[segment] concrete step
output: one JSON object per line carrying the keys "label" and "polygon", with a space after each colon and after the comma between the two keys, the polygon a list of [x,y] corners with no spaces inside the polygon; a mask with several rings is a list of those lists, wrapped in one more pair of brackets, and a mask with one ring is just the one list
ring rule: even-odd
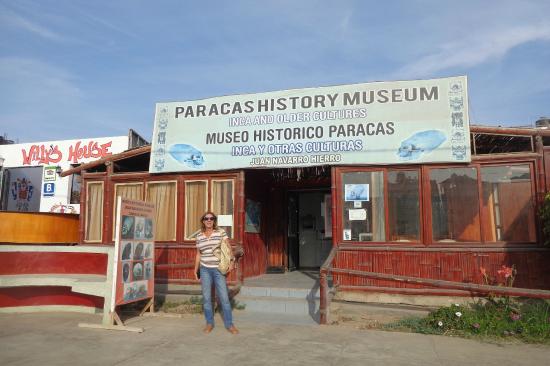
{"label": "concrete step", "polygon": [[282,298],[301,299],[306,300],[319,299],[319,289],[308,289],[286,288],[260,287],[248,286],[243,286],[240,290],[239,295],[243,296],[256,297],[273,297]]}
{"label": "concrete step", "polygon": [[258,297],[238,295],[235,299],[239,304],[245,305],[245,311],[250,312],[266,313],[289,314],[306,316],[310,316],[318,312],[319,308],[319,300],[310,300],[287,297],[272,297],[262,296]]}

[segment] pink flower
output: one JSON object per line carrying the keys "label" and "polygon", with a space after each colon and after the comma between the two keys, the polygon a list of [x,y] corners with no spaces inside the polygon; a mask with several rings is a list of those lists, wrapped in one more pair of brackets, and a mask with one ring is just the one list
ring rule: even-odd
{"label": "pink flower", "polygon": [[517,321],[521,319],[521,315],[516,313],[512,313],[511,312],[510,317],[513,321]]}
{"label": "pink flower", "polygon": [[479,323],[475,323],[471,326],[473,326],[473,328],[478,329],[480,328],[480,324]]}
{"label": "pink flower", "polygon": [[497,271],[497,272],[499,275],[503,275],[506,279],[512,276],[513,274],[513,269],[512,267],[508,267],[504,265],[502,265],[502,269]]}
{"label": "pink flower", "polygon": [[487,276],[486,269],[484,267],[480,267],[480,272],[483,276]]}

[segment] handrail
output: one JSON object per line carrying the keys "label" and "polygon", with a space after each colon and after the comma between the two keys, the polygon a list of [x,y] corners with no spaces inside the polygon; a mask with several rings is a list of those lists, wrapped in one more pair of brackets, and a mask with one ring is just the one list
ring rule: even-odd
{"label": "handrail", "polygon": [[449,289],[455,289],[471,291],[471,292],[511,296],[521,296],[541,298],[550,298],[550,290],[533,289],[513,287],[508,287],[457,282],[453,281],[439,280],[408,276],[387,274],[354,270],[340,269],[333,268],[329,270],[333,273],[339,273],[359,276],[371,278],[401,282],[418,284]]}
{"label": "handrail", "polygon": [[327,277],[330,273],[336,273],[377,279],[416,284],[447,289],[455,289],[468,291],[472,293],[511,296],[522,296],[536,298],[550,299],[550,291],[548,290],[498,286],[477,284],[433,279],[400,275],[387,274],[383,273],[362,271],[356,270],[333,268],[333,262],[337,252],[342,249],[337,247],[333,247],[327,259],[321,267],[320,272],[320,324],[327,324],[329,317],[329,309],[330,301],[328,288]]}
{"label": "handrail", "polygon": [[321,267],[320,270],[320,324],[327,324],[328,321],[330,300],[329,295],[327,276],[332,270],[332,263],[335,257],[339,247],[333,247],[330,252],[329,255]]}

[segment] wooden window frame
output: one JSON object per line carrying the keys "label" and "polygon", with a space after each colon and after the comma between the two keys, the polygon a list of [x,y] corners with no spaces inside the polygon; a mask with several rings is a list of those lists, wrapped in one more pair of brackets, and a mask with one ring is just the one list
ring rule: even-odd
{"label": "wooden window frame", "polygon": [[[104,213],[105,193],[105,181],[87,181],[86,184],[86,189],[85,222],[84,234],[83,243],[103,243],[103,236],[104,226],[103,228],[104,220],[104,216],[103,218]],[[100,218],[101,223],[100,226],[100,240],[87,240],[88,228],[89,221],[88,212],[90,195],[89,194],[89,186],[97,184],[101,185],[102,193],[101,211]]]}
{"label": "wooden window frame", "polygon": [[182,238],[183,236],[183,241],[194,241],[194,239],[187,237],[187,232],[186,221],[188,213],[187,208],[187,183],[198,182],[206,182],[206,189],[205,202],[207,210],[211,209],[209,205],[210,199],[210,184],[211,178],[207,178],[205,179],[184,179],[183,182],[184,189],[183,200],[183,210],[184,214],[183,229]]}
{"label": "wooden window frame", "polygon": [[141,186],[142,200],[145,194],[144,189],[144,182],[129,182],[127,183],[113,183],[113,191],[112,196],[113,194],[112,209],[113,213],[112,214],[111,231],[112,233],[112,237],[113,243],[116,239],[116,213],[117,195],[116,197],[117,191],[117,187],[120,186]]}
{"label": "wooden window frame", "polygon": [[[215,182],[232,182],[232,189],[231,194],[233,202],[232,217],[232,236],[230,239],[235,239],[235,233],[236,227],[235,223],[236,215],[236,203],[235,190],[236,180],[233,178],[220,178],[222,179],[211,178],[210,180],[211,184],[210,185],[209,206],[209,210],[213,211],[212,210],[214,205],[214,195],[213,191]],[[220,213],[215,213],[218,215]]]}
{"label": "wooden window frame", "polygon": [[148,188],[150,184],[158,184],[171,183],[175,184],[176,189],[174,198],[175,202],[174,205],[175,209],[174,218],[175,222],[174,223],[174,232],[173,239],[169,240],[164,240],[161,242],[176,242],[178,233],[178,195],[179,189],[178,184],[178,180],[154,180],[150,181],[146,181],[144,188],[144,200],[147,201],[148,195]]}

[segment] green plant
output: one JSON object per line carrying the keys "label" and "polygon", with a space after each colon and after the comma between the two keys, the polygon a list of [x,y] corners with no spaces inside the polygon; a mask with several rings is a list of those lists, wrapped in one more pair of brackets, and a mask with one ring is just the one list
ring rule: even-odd
{"label": "green plant", "polygon": [[546,194],[539,213],[540,215],[542,225],[543,237],[544,235],[543,244],[546,246],[550,246],[550,192]]}

